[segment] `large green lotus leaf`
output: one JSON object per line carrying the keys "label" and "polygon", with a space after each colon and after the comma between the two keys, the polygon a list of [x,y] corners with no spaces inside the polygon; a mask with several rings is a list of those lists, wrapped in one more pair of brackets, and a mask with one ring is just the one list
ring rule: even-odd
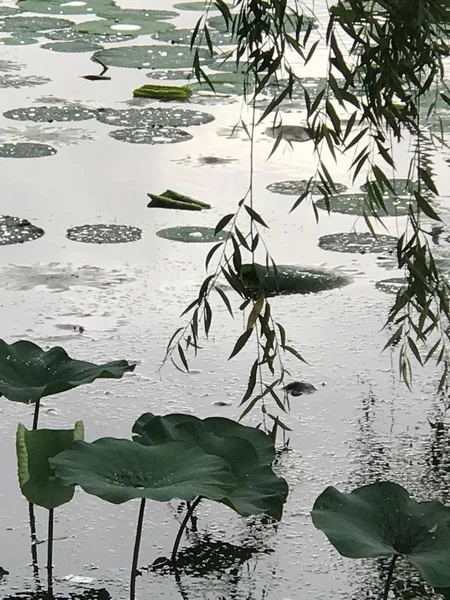
{"label": "large green lotus leaf", "polygon": [[74,41],[70,42],[60,41],[55,41],[51,42],[41,45],[41,48],[46,49],[57,52],[72,52],[76,53],[87,52],[93,52],[97,50],[102,49],[102,46],[88,41],[84,41]]}
{"label": "large green lotus leaf", "polygon": [[147,412],[137,420],[133,428],[135,441],[148,446],[182,440],[197,444],[207,453],[224,459],[230,467],[237,481],[237,486],[220,501],[243,516],[263,513],[280,520],[288,492],[287,484],[284,479],[277,477],[269,466],[274,458],[274,446],[269,436],[256,428],[248,427],[224,418],[199,419],[191,415],[175,414],[164,416],[157,416]]}
{"label": "large green lotus leaf", "polygon": [[118,20],[122,21],[126,20],[130,20],[144,22],[174,18],[180,15],[178,12],[159,9],[131,9],[133,8],[125,9],[115,5],[110,5],[97,10],[96,15],[108,19]]}
{"label": "large green lotus leaf", "polygon": [[151,21],[125,20],[103,19],[101,20],[96,20],[80,23],[75,26],[76,31],[83,33],[94,35],[102,35],[106,36],[119,34],[134,37],[141,35],[145,35],[152,34],[159,31],[165,31],[174,29],[174,25],[161,21]]}
{"label": "large green lotus leaf", "polygon": [[69,448],[75,440],[83,440],[84,436],[83,422],[77,421],[74,429],[66,430],[40,429],[31,431],[19,423],[16,436],[16,446],[18,466],[18,478],[23,495],[32,503],[50,510],[68,502],[72,499],[74,492],[74,486],[65,486],[55,474],[54,470],[49,463],[49,459]]}
{"label": "large green lotus leaf", "polygon": [[[173,6],[175,9],[189,11],[200,11],[204,12],[208,9],[210,11],[218,11],[217,7],[213,4],[208,6],[208,2],[196,1],[190,1],[186,2],[182,2],[174,4]],[[229,7],[231,8],[232,5],[228,4]]]}
{"label": "large green lotus leaf", "polygon": [[[368,213],[373,210],[377,216],[400,216],[407,215],[410,208],[417,211],[417,202],[412,198],[407,197],[385,196],[382,200],[384,206],[373,206],[373,209],[369,204],[367,194],[362,193],[358,194],[342,194],[330,196],[329,205],[330,212],[361,216]],[[321,198],[315,202],[315,205],[322,210],[328,210],[325,199]]]}
{"label": "large green lotus leaf", "polygon": [[22,10],[18,8],[11,7],[5,6],[7,7],[0,7],[0,17],[12,16],[18,14],[23,11]]}
{"label": "large green lotus leaf", "polygon": [[[208,74],[208,78],[214,87],[214,93],[221,94],[235,94],[240,95],[244,94],[245,89],[244,88],[245,75],[239,72],[229,73],[225,72],[223,73],[218,73]],[[209,85],[205,82],[194,81],[190,83],[191,90],[198,92],[213,93]],[[251,92],[252,88],[248,86],[247,93]]]}
{"label": "large green lotus leaf", "polygon": [[122,35],[117,31],[115,35],[111,34],[107,36],[102,36],[98,35],[94,36],[92,34],[82,33],[71,28],[66,28],[64,29],[57,29],[53,31],[46,31],[44,35],[45,38],[56,41],[71,42],[83,42],[91,44],[99,42],[104,42],[113,43],[125,41],[133,37],[134,36],[127,35],[125,31]]}
{"label": "large green lotus leaf", "polygon": [[115,3],[110,0],[24,0],[20,0],[20,5],[21,9],[27,12],[42,14],[77,15],[90,14],[95,15],[100,8],[114,7]]}
{"label": "large green lotus leaf", "polygon": [[[409,180],[400,178],[398,179],[390,179],[388,180],[394,191],[388,188],[385,184],[381,185],[382,194],[392,197],[393,196],[405,196],[409,197],[414,190],[417,191],[418,188],[417,183],[415,184]],[[367,182],[361,186],[361,191],[367,191]],[[378,183],[376,187],[379,187]]]}
{"label": "large green lotus leaf", "polygon": [[24,403],[35,403],[43,397],[59,393],[92,382],[97,379],[102,378],[120,379],[126,372],[134,370],[135,366],[123,360],[97,365],[93,363],[71,359],[63,348],[55,347],[45,351],[37,345],[24,339],[9,345],[4,341],[0,339],[0,395],[12,401]]}
{"label": "large green lotus leaf", "polygon": [[153,108],[135,109],[131,108],[122,110],[108,109],[97,111],[96,117],[101,122],[108,125],[115,126],[139,128],[147,128],[151,129],[161,127],[185,127],[206,124],[214,120],[214,116],[209,113],[201,111],[189,109],[161,108]]}
{"label": "large green lotus leaf", "polygon": [[410,498],[409,493],[401,486],[391,482],[380,482],[361,487],[348,494],[342,493],[333,487],[329,487],[317,498],[312,511],[312,517],[315,527],[323,531],[341,555],[351,558],[373,558],[385,556],[402,555],[416,568],[426,583],[432,586],[443,587],[450,587],[450,509],[439,502],[418,502]]}
{"label": "large green lotus leaf", "polygon": [[[132,68],[163,69],[192,68],[194,54],[187,49],[169,45],[154,45],[150,46],[126,46],[110,48],[97,52],[93,55],[108,66]],[[199,61],[201,65],[206,65],[211,59],[209,52],[205,49],[199,48],[198,53]]]}
{"label": "large green lotus leaf", "polygon": [[199,446],[184,441],[170,442],[149,447],[125,439],[103,438],[92,443],[76,442],[72,447],[51,460],[51,464],[55,469],[57,475],[68,485],[79,485],[88,493],[115,504],[119,504],[135,498],[148,498],[159,501],[166,502],[176,498],[192,502],[198,495],[213,500],[219,501],[236,487],[236,481],[227,463],[219,457],[205,453]]}
{"label": "large green lotus leaf", "polygon": [[5,32],[38,32],[52,29],[56,29],[69,27],[73,26],[73,22],[65,19],[47,17],[25,16],[19,16],[15,17],[8,17],[0,22],[0,31]]}
{"label": "large green lotus leaf", "polygon": [[350,232],[348,233],[338,233],[325,235],[319,238],[319,247],[325,250],[330,251],[349,253],[372,253],[393,252],[397,244],[397,239],[393,236],[378,233],[376,237],[369,232],[359,233],[361,232]]}
{"label": "large green lotus leaf", "polygon": [[[153,34],[152,38],[162,42],[167,42],[171,44],[174,44],[190,46],[191,40],[195,29],[177,29],[174,31],[161,30],[158,32]],[[231,33],[218,31],[213,29],[209,31],[209,35],[211,42],[215,45],[229,45],[233,43],[233,37]],[[205,36],[197,35],[196,44],[200,44],[202,46],[207,46],[207,42]]]}
{"label": "large green lotus leaf", "polygon": [[0,45],[15,46],[30,45],[38,43],[40,41],[35,37],[33,37],[36,33],[18,32],[17,33],[7,36],[0,38]]}

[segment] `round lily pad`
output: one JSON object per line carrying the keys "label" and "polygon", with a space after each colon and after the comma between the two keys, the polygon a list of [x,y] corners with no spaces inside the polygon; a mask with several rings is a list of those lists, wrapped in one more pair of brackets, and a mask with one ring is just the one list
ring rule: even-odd
{"label": "round lily pad", "polygon": [[27,12],[42,14],[76,15],[89,14],[94,14],[101,7],[108,5],[114,6],[114,2],[110,0],[25,0],[20,0],[20,5],[21,9]]}
{"label": "round lily pad", "polygon": [[228,232],[224,231],[219,232],[216,236],[214,235],[215,229],[206,227],[179,226],[171,228],[163,229],[157,232],[157,236],[170,240],[188,243],[210,243],[222,241],[227,238]]}
{"label": "round lily pad", "polygon": [[125,20],[103,19],[80,23],[75,26],[75,30],[82,33],[86,33],[92,35],[102,35],[106,36],[119,34],[134,37],[141,35],[152,34],[156,32],[175,29],[173,25],[162,21],[141,21],[129,19]]}
{"label": "round lily pad", "polygon": [[350,233],[342,233],[325,235],[319,238],[319,247],[325,250],[349,253],[362,253],[360,254],[371,253],[392,252],[396,248],[397,240],[394,236],[384,235],[377,235],[375,238],[370,232],[362,233],[352,232]]}
{"label": "round lily pad", "polygon": [[0,143],[0,158],[31,158],[44,157],[56,154],[56,149],[49,145],[36,143]]}
{"label": "round lily pad", "polygon": [[184,127],[202,125],[210,122],[214,120],[214,116],[208,113],[189,109],[155,108],[150,108],[138,109],[132,108],[122,110],[108,109],[102,110],[97,112],[97,119],[101,122],[113,126],[119,126],[141,128],[160,126],[169,127]]}
{"label": "round lily pad", "polygon": [[[206,11],[207,6],[207,2],[195,1],[190,2],[182,2],[174,4],[173,7],[178,10],[193,11]],[[209,11],[214,10],[218,10],[214,4],[210,4]]]}
{"label": "round lily pad", "polygon": [[266,266],[257,264],[246,264],[242,266],[241,275],[244,286],[249,290],[259,294],[262,289],[267,296],[311,293],[334,289],[348,285],[352,280],[349,276],[335,271],[311,267],[287,265],[277,265],[277,272],[271,266],[268,270]]}
{"label": "round lily pad", "polygon": [[35,32],[69,27],[73,26],[73,22],[63,19],[47,17],[25,16],[19,16],[15,17],[8,17],[0,21],[0,31],[5,32]]}
{"label": "round lily pad", "polygon": [[[394,190],[393,192],[387,187],[383,185],[383,195],[390,196],[411,196],[411,190],[417,190],[417,184],[414,184],[406,179],[389,179],[389,181]],[[366,191],[367,187],[367,184],[363,184],[360,188],[362,191]]]}
{"label": "round lily pad", "polygon": [[[189,51],[185,48],[169,45],[155,45],[153,46],[129,46],[109,48],[95,53],[94,55],[105,64],[109,66],[132,68],[157,68],[161,69],[168,68],[192,68],[194,56],[194,53]],[[200,64],[206,65],[211,59],[209,52],[205,49],[199,48],[198,53]]]}
{"label": "round lily pad", "polygon": [[47,78],[32,75],[28,76],[24,76],[9,74],[0,74],[0,88],[12,88],[19,89],[23,87],[33,87],[38,85],[42,85],[50,82],[51,80]]}
{"label": "round lily pad", "polygon": [[[235,94],[240,95],[244,94],[244,84],[245,76],[241,73],[223,73],[218,73],[208,74],[208,77],[214,88],[214,93],[207,83],[195,81],[190,84],[191,90],[198,92],[225,94]],[[247,93],[252,90],[247,89]]]}
{"label": "round lily pad", "polygon": [[99,224],[91,225],[88,224],[79,226],[67,230],[67,236],[70,240],[78,242],[99,244],[120,243],[125,243],[140,240],[142,236],[142,230],[136,227],[121,225],[114,225]]}
{"label": "round lily pad", "polygon": [[79,121],[91,119],[98,113],[94,110],[79,106],[42,106],[40,107],[33,107],[14,109],[4,112],[5,118],[21,121],[46,122],[62,122]]}
{"label": "round lily pad", "polygon": [[[173,44],[177,44],[190,46],[194,29],[177,29],[174,31],[164,31],[162,30],[152,35],[153,38],[159,41],[166,42]],[[210,38],[212,43],[218,45],[228,45],[233,43],[233,38],[231,33],[217,31],[211,28],[210,33]],[[205,35],[202,36],[200,31],[196,38],[196,45],[199,44],[206,46],[207,44]]]}
{"label": "round lily pad", "polygon": [[[367,205],[366,194],[341,194],[330,197],[330,211],[345,214],[362,216],[370,211]],[[384,216],[401,216],[407,214],[411,205],[414,209],[417,205],[416,201],[407,197],[384,196],[383,201],[385,209],[381,207],[376,207],[376,215],[381,217]],[[325,199],[318,199],[315,204],[319,209],[327,210]]]}
{"label": "round lily pad", "polygon": [[0,7],[0,18],[19,14],[22,10],[18,8],[3,6],[4,7]]}
{"label": "round lily pad", "polygon": [[32,224],[26,219],[21,219],[17,217],[9,216],[0,216],[0,245],[8,245],[27,242],[40,238],[44,235],[44,230]]}
{"label": "round lily pad", "polygon": [[115,42],[113,43],[120,42],[130,39],[130,36],[125,33],[121,34],[118,32],[105,36],[99,36],[101,35],[94,36],[91,34],[79,32],[71,28],[69,29],[62,29],[45,32],[45,38],[56,41],[75,42],[83,42],[91,44],[100,41],[107,41],[108,43]]}
{"label": "round lily pad", "polygon": [[46,49],[57,52],[75,52],[73,53],[92,52],[102,49],[102,46],[94,43],[82,41],[67,42],[61,41],[62,42],[54,41],[42,45],[41,48]]}
{"label": "round lily pad", "polygon": [[176,81],[181,81],[190,80],[192,77],[192,70],[185,70],[182,69],[178,70],[153,70],[146,73],[146,76],[150,78],[155,80]]}
{"label": "round lily pad", "polygon": [[16,46],[38,44],[39,40],[29,33],[23,33],[19,32],[12,35],[6,36],[0,38],[0,45],[5,45]]}
{"label": "round lily pad", "polygon": [[374,286],[381,291],[392,294],[396,294],[405,286],[406,280],[403,278],[394,277],[396,278],[391,278],[383,280],[377,281]]}
{"label": "round lily pad", "polygon": [[[268,185],[266,189],[274,193],[285,195],[299,196],[305,192],[307,188],[308,180],[291,180],[287,181],[279,181]],[[319,181],[313,181],[310,187],[310,192],[316,196],[322,192],[318,189],[324,185]],[[348,189],[344,184],[336,183],[336,191],[340,193]]]}
{"label": "round lily pad", "polygon": [[116,4],[112,4],[101,8],[96,12],[97,16],[108,19],[118,20],[122,21],[127,20],[141,21],[143,22],[168,19],[174,18],[180,15],[178,12],[159,9],[124,9]]}
{"label": "round lily pad", "polygon": [[111,131],[109,134],[114,139],[131,143],[140,144],[162,144],[177,143],[190,140],[194,137],[185,131],[172,127],[156,127],[152,129],[140,128],[123,128]]}

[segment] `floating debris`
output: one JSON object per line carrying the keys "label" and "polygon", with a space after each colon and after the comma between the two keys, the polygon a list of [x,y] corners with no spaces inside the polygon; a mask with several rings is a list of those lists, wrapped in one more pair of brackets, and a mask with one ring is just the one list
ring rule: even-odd
{"label": "floating debris", "polygon": [[297,397],[305,394],[309,395],[317,391],[317,388],[313,385],[309,383],[300,381],[296,381],[288,384],[283,387],[284,391],[292,396]]}
{"label": "floating debris", "polygon": [[139,88],[138,88],[133,91],[133,97],[149,98],[166,101],[174,101],[172,100],[187,101],[192,95],[192,90],[187,86],[169,86],[161,85],[145,84]]}

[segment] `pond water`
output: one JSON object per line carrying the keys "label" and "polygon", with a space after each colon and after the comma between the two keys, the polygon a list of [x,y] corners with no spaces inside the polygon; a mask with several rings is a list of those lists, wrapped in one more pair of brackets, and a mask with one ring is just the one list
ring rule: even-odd
{"label": "pond water", "polygon": [[[241,116],[241,96],[172,105],[212,114],[215,120],[193,126],[175,125],[184,133],[170,143],[143,142],[143,130],[104,123],[94,117],[106,109],[162,108],[156,101],[132,101],[132,91],[148,82],[145,69],[110,67],[107,80],[93,81],[82,77],[102,71],[90,60],[91,52],[61,52],[39,47],[47,41],[40,32],[32,34],[39,43],[2,45],[0,60],[0,107],[21,118],[0,117],[0,144],[37,143],[38,158],[17,158],[0,151],[1,213],[25,220],[33,235],[31,242],[0,245],[0,281],[1,337],[9,342],[25,338],[44,346],[61,345],[74,357],[101,362],[124,358],[138,362],[135,372],[114,383],[98,382],[43,401],[41,427],[72,426],[77,419],[84,419],[87,441],[106,435],[129,438],[133,422],[142,412],[188,412],[203,417],[215,415],[237,418],[253,355],[250,346],[231,362],[226,361],[242,328],[241,319],[231,320],[221,303],[214,304],[213,332],[187,375],[167,366],[157,374],[169,338],[181,322],[179,315],[198,292],[208,246],[203,243],[183,243],[158,236],[157,232],[177,226],[212,228],[224,214],[232,212],[248,186],[249,144],[243,132],[229,135]],[[315,384],[317,393],[292,399],[292,413],[285,418],[291,429],[291,451],[283,455],[276,467],[291,487],[283,521],[278,526],[262,525],[260,519],[239,520],[231,511],[204,503],[199,508],[199,529],[212,545],[222,541],[244,548],[242,561],[204,572],[183,574],[179,586],[170,575],[146,568],[157,558],[169,554],[180,517],[177,504],[148,503],[140,560],[143,575],[138,578],[138,598],[315,600],[377,598],[387,568],[382,564],[343,560],[311,523],[310,512],[315,499],[328,484],[346,490],[384,477],[405,486],[418,498],[448,499],[447,435],[437,437],[426,418],[435,419],[441,405],[434,398],[436,373],[416,368],[412,393],[398,379],[397,356],[381,351],[388,336],[382,328],[393,299],[378,282],[401,276],[385,254],[327,250],[319,246],[319,237],[367,231],[363,219],[344,212],[322,213],[318,225],[307,202],[290,215],[295,196],[266,189],[270,184],[308,179],[315,171],[311,142],[282,145],[268,162],[273,142],[264,124],[258,127],[255,148],[255,205],[270,226],[265,239],[277,263],[339,270],[353,279],[351,285],[317,294],[273,297],[273,311],[308,364],[285,359],[294,377]],[[113,507],[77,490],[74,500],[55,513],[55,592],[62,597],[91,588],[105,588],[112,598],[127,599],[130,561],[138,502]],[[2,468],[0,491],[0,563],[10,574],[0,580],[2,597],[34,591],[26,504],[17,485],[14,437],[18,421],[31,426],[32,409],[5,401],[0,404]],[[212,210],[177,211],[147,208],[147,193],[159,194],[167,187],[212,205]],[[439,151],[432,155],[438,185],[445,193],[449,178],[445,152]],[[155,43],[147,34],[121,43],[119,34],[134,30],[115,27],[117,42],[97,41],[104,48]],[[352,194],[361,192],[347,177],[350,158],[340,158],[332,173]],[[51,11],[44,17],[86,22],[89,14],[75,14],[81,3],[69,2],[65,14]],[[192,28],[200,13],[181,9],[178,16],[166,21],[181,29]],[[171,6],[161,0],[129,0],[122,8],[170,10]],[[321,52],[300,75],[313,78],[325,71]],[[409,147],[406,143],[398,148],[399,178],[407,173]],[[405,225],[403,216],[385,218],[388,234],[397,235]],[[286,106],[286,124],[300,125],[302,113],[294,103]],[[23,110],[58,107],[40,119],[22,120]],[[45,511],[37,510],[39,539],[45,542]],[[111,224],[117,243],[104,243],[106,226]],[[439,199],[443,219],[450,217],[446,195]],[[101,224],[95,243],[86,243],[86,233],[93,230]],[[417,584],[415,598],[435,597]],[[450,255],[444,241],[438,248],[444,264]],[[37,545],[44,578],[45,545]],[[314,3],[319,17],[326,16],[325,2]],[[76,123],[55,117],[71,113],[77,111]],[[260,417],[252,413],[244,422],[255,425]],[[197,541],[192,533],[182,547]],[[39,2],[26,0],[31,11]],[[14,4],[1,2],[1,9]]]}

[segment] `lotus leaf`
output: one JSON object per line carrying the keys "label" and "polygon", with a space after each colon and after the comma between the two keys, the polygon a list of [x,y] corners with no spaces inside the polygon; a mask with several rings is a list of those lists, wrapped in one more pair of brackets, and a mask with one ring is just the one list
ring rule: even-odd
{"label": "lotus leaf", "polygon": [[0,17],[5,17],[19,14],[22,10],[18,8],[10,7],[6,6],[2,6],[1,8],[0,6]]}
{"label": "lotus leaf", "polygon": [[44,230],[32,224],[26,219],[21,219],[17,217],[7,216],[0,216],[0,245],[7,245],[26,242],[38,239],[44,235]]}
{"label": "lotus leaf", "polygon": [[[170,45],[154,45],[152,46],[129,46],[110,48],[95,53],[94,56],[109,66],[132,68],[156,68],[154,69],[192,68],[194,55],[186,49]],[[209,53],[206,49],[198,48],[198,55],[200,64],[205,65],[212,60]]]}
{"label": "lotus leaf", "polygon": [[412,499],[407,491],[401,486],[391,482],[378,482],[361,487],[347,494],[339,492],[335,487],[329,487],[317,498],[312,511],[312,519],[315,527],[323,531],[337,551],[345,557],[354,558],[371,558],[401,555],[414,566],[428,585],[446,588],[450,586],[450,509],[439,502],[418,502]]}
{"label": "lotus leaf", "polygon": [[124,9],[117,5],[114,4],[106,6],[96,11],[97,16],[109,19],[124,21],[125,20],[129,20],[145,22],[159,20],[170,19],[179,16],[178,12],[159,9]]}
{"label": "lotus leaf", "polygon": [[37,43],[40,41],[35,37],[32,36],[36,34],[23,33],[19,32],[14,34],[0,38],[0,45],[15,46],[28,45],[32,45]]}
{"label": "lotus leaf", "polygon": [[161,21],[151,20],[145,21],[114,19],[103,19],[101,20],[96,20],[80,23],[75,26],[75,31],[92,35],[102,35],[106,36],[119,34],[127,36],[131,38],[141,35],[146,35],[161,31],[171,30],[174,29],[174,25]]}
{"label": "lotus leaf", "polygon": [[[210,243],[224,241],[227,237],[229,232],[222,231],[215,235],[215,228],[185,226],[180,226],[178,227],[168,228],[160,230],[156,233],[157,236],[166,239],[188,243]],[[176,205],[170,207],[185,210],[201,210],[201,208],[194,206],[190,208]]]}
{"label": "lotus leaf", "polygon": [[142,109],[126,109],[122,110],[110,109],[105,109],[97,112],[97,119],[101,122],[113,126],[140,128],[177,127],[185,127],[206,124],[214,120],[214,116],[205,112],[189,109],[167,108],[146,108]]}
{"label": "lotus leaf", "polygon": [[[279,181],[268,185],[266,189],[274,193],[285,195],[290,195],[299,196],[305,192],[307,188],[308,180],[290,180],[288,181]],[[321,194],[320,187],[324,185],[319,181],[313,181],[310,186],[310,194],[317,195]],[[345,185],[335,182],[336,192],[340,193],[345,191],[348,189]]]}
{"label": "lotus leaf", "polygon": [[[418,189],[418,185],[406,179],[389,179],[389,183],[393,188],[394,191],[391,190],[384,184],[381,186],[383,195],[391,196],[411,196],[412,191]],[[362,191],[367,191],[367,183],[361,186]]]}
{"label": "lotus leaf", "polygon": [[31,32],[35,33],[52,29],[68,28],[72,26],[74,23],[68,20],[48,17],[24,16],[19,16],[15,17],[8,17],[0,21],[0,32]]}
{"label": "lotus leaf", "polygon": [[75,440],[83,440],[84,435],[83,422],[77,421],[74,429],[66,430],[39,429],[30,431],[19,423],[16,436],[16,444],[19,482],[23,495],[32,503],[50,510],[68,502],[72,499],[74,492],[74,486],[65,486],[55,475],[54,469],[49,465],[49,459],[70,447]]}
{"label": "lotus leaf", "polygon": [[187,80],[189,81],[192,77],[192,70],[185,70],[181,69],[177,70],[168,70],[153,70],[146,73],[146,76],[151,79],[158,80],[162,80],[182,81]]}
{"label": "lotus leaf", "polygon": [[[204,11],[208,8],[209,11],[217,10],[216,6],[213,4],[208,5],[208,2],[196,1],[190,2],[183,2],[177,3],[173,5],[174,8],[179,10],[194,11]],[[232,5],[228,5],[229,7]]]}
{"label": "lotus leaf", "polygon": [[177,100],[182,101],[186,101],[192,96],[192,90],[187,86],[182,86],[145,84],[142,86],[134,90],[132,95],[135,97],[139,97],[170,101]]}
{"label": "lotus leaf", "polygon": [[377,281],[374,286],[381,291],[392,294],[397,294],[405,286],[406,282],[406,278],[401,278],[395,277],[397,278],[393,278]]}
{"label": "lotus leaf", "polygon": [[50,156],[56,154],[56,149],[45,144],[33,143],[0,143],[0,158],[34,158]]}
{"label": "lotus leaf", "polygon": [[[208,74],[208,78],[214,88],[214,93],[221,94],[236,94],[241,95],[245,92],[244,85],[245,75],[239,72],[231,73],[224,72],[226,73],[218,73]],[[198,92],[204,92],[213,93],[209,85],[205,82],[194,82],[190,84],[191,89]],[[247,89],[247,93],[251,92],[251,85],[250,83]]]}
{"label": "lotus leaf", "polygon": [[97,111],[85,107],[68,105],[69,106],[44,106],[13,109],[5,112],[4,116],[9,119],[20,121],[47,122],[65,122],[87,120],[97,117]]}
{"label": "lotus leaf", "polygon": [[[194,29],[177,29],[174,31],[167,31],[161,30],[153,34],[152,38],[159,41],[174,44],[190,46]],[[234,39],[231,33],[218,31],[213,29],[209,30],[211,43],[218,46],[223,45],[229,45],[233,43]],[[199,34],[195,43],[201,46],[207,46],[206,37]]]}
{"label": "lotus leaf", "polygon": [[62,29],[45,32],[45,38],[56,41],[72,42],[83,42],[92,44],[101,41],[111,43],[121,42],[130,39],[130,36],[125,33],[121,34],[119,32],[106,36],[102,36],[98,35],[94,36],[92,34],[82,33],[72,29]]}
{"label": "lotus leaf", "polygon": [[72,52],[76,53],[85,52],[93,52],[97,50],[102,49],[102,46],[88,41],[84,41],[75,41],[71,42],[59,41],[61,42],[56,41],[47,43],[41,46],[42,48],[57,52]]}
{"label": "lotus leaf", "polygon": [[114,224],[110,225],[99,224],[97,225],[84,225],[71,228],[67,232],[67,238],[75,242],[102,244],[113,243],[126,243],[140,240],[142,235],[142,230],[138,228],[124,225],[118,225]]}
{"label": "lotus leaf", "polygon": [[98,10],[102,8],[116,5],[110,0],[83,0],[78,1],[45,0],[20,0],[20,5],[21,9],[28,12],[44,14],[75,15],[91,14],[95,15]]}
{"label": "lotus leaf", "polygon": [[330,251],[350,253],[359,253],[363,254],[368,253],[393,252],[397,243],[397,239],[392,236],[380,234],[375,237],[369,232],[363,233],[351,232],[349,233],[342,233],[325,235],[319,238],[319,247],[325,250]]}
{"label": "lotus leaf", "polygon": [[111,503],[119,504],[135,498],[147,498],[164,502],[177,498],[190,502],[200,495],[209,499],[219,501],[235,487],[235,480],[227,463],[219,457],[205,453],[198,445],[184,441],[177,441],[148,447],[125,439],[102,438],[92,443],[75,442],[71,449],[65,451],[49,461],[57,474],[66,485],[80,485],[87,493],[95,495]]}
{"label": "lotus leaf", "polygon": [[[416,200],[405,197],[385,196],[382,201],[384,206],[370,206],[367,194],[344,194],[334,195],[329,198],[330,207],[330,211],[345,214],[362,216],[374,211],[377,216],[398,216],[407,215],[410,208],[416,211],[417,205]],[[317,207],[323,210],[329,210],[324,199],[320,199],[315,202]]]}
{"label": "lotus leaf", "polygon": [[93,363],[71,359],[63,348],[55,347],[45,351],[32,342],[21,340],[9,345],[0,339],[0,396],[5,396],[8,400],[24,403],[35,403],[45,396],[57,394],[82,385],[90,383],[100,378],[120,379],[126,372],[134,370],[135,366],[123,360],[97,365]]}
{"label": "lotus leaf", "polygon": [[191,140],[194,136],[184,131],[176,128],[159,126],[152,130],[144,128],[122,128],[118,130],[110,131],[109,136],[117,140],[130,143],[141,144],[162,144],[177,143]]}

